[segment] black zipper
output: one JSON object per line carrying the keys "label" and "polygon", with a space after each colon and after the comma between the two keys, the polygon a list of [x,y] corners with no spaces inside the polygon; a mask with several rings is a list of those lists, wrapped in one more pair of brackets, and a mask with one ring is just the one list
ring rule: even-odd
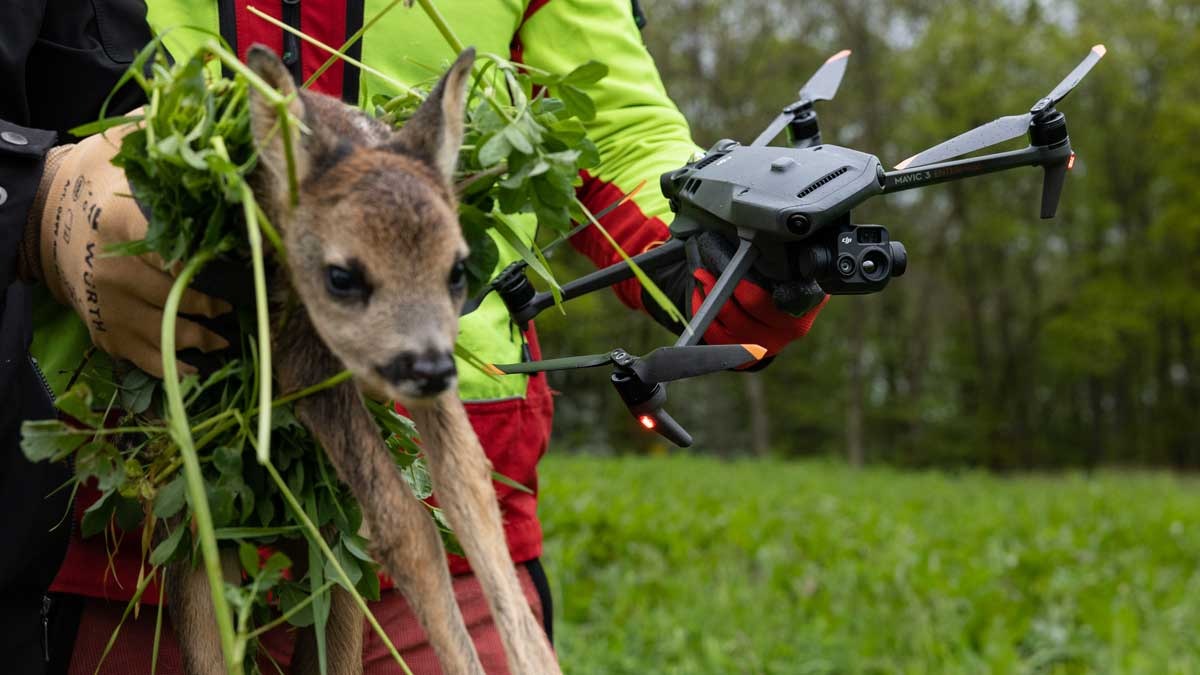
{"label": "black zipper", "polygon": [[53,603],[53,599],[47,595],[43,595],[41,610],[41,615],[43,631],[42,641],[44,661],[46,663],[50,663],[50,647],[49,643],[50,621],[50,615]]}
{"label": "black zipper", "polygon": [[[288,68],[294,80],[298,83],[302,82],[301,50],[299,38],[290,32],[284,30],[283,41],[283,53],[282,58],[283,62]],[[300,0],[282,0],[282,21],[294,29],[301,30]]]}
{"label": "black zipper", "polygon": [[[360,87],[360,74],[358,68],[344,61],[333,66],[333,68],[343,68],[343,88],[342,97],[344,102],[357,106]],[[365,0],[346,0],[346,36],[347,40],[362,27],[364,20]],[[363,38],[359,38],[347,51],[347,55],[361,62]]]}
{"label": "black zipper", "polygon": [[52,389],[46,377],[37,361],[34,357],[29,356],[29,361],[33,369],[37,375],[51,403],[53,403],[56,399]]}

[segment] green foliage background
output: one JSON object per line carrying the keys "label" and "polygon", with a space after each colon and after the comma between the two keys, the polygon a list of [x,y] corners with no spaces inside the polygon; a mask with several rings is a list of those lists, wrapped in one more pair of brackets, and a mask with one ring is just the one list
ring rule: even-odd
{"label": "green foliage background", "polygon": [[542,516],[547,535],[544,561],[555,593],[556,645],[566,673],[1113,673],[1180,674],[1200,672],[1200,536],[1200,495],[1195,480],[1159,473],[1105,471],[1097,475],[1031,476],[1015,481],[980,472],[903,472],[882,467],[856,471],[839,462],[724,461],[691,457],[618,459],[556,456],[542,462]]}
{"label": "green foliage background", "polygon": [[[1023,112],[1067,73],[1096,42],[1108,45],[1108,55],[1063,105],[1078,158],[1056,221],[1037,219],[1041,174],[1032,168],[877,200],[856,213],[857,221],[884,223],[910,250],[909,272],[878,296],[834,298],[810,334],[759,375],[724,374],[672,386],[672,411],[696,436],[700,452],[786,455],[845,454],[854,462],[878,460],[907,465],[974,465],[998,468],[1141,463],[1194,467],[1200,465],[1200,428],[1190,421],[1200,409],[1200,196],[1194,185],[1200,177],[1200,12],[1192,2],[937,0],[794,2],[782,0],[660,0],[642,3],[650,19],[644,35],[668,86],[703,146],[725,136],[750,141],[827,56],[845,47],[855,51],[837,100],[817,105],[826,141],[875,152],[888,165],[989,119]],[[600,373],[554,374],[552,384],[559,389],[556,450],[647,451],[662,447],[656,437],[639,433]],[[547,312],[539,323],[546,356],[603,351],[617,345],[642,352],[669,338],[648,320],[621,311],[612,295],[571,303],[564,319]],[[557,250],[557,269],[587,268]]]}

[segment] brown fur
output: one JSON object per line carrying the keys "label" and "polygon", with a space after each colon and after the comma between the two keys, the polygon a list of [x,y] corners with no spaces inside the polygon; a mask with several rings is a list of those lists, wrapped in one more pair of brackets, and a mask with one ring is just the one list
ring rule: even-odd
{"label": "brown fur", "polygon": [[[418,354],[450,354],[464,294],[449,287],[451,270],[468,252],[458,224],[451,181],[461,139],[465,88],[474,52],[463,54],[400,133],[328,97],[296,91],[285,68],[270,51],[255,46],[247,57],[251,68],[290,99],[289,114],[303,121],[309,133],[291,127],[299,201],[290,203],[278,110],[256,93],[252,95],[252,128],[261,153],[255,191],[271,221],[282,230],[288,260],[275,283],[274,307],[279,310],[293,291],[303,308],[288,313],[274,311],[273,351],[279,383],[284,391],[299,390],[349,368],[355,380],[296,402],[296,415],[320,443],[339,475],[361,503],[373,553],[411,604],[447,674],[483,672],[456,603],[439,535],[424,506],[415,498],[397,470],[361,397],[399,400],[411,410],[419,427],[438,499],[470,559],[492,610],[513,675],[559,673],[555,658],[522,593],[505,542],[488,462],[450,380],[436,393],[421,387],[422,379],[400,377],[387,367],[395,358]],[[172,571],[172,611],[189,675],[208,673],[221,659],[204,575],[181,566]],[[327,634],[330,674],[361,674],[362,617],[345,591],[335,589]],[[372,291],[361,303],[332,296],[325,283],[329,265],[360,268]],[[292,672],[317,673],[315,647],[310,636],[300,636]]]}

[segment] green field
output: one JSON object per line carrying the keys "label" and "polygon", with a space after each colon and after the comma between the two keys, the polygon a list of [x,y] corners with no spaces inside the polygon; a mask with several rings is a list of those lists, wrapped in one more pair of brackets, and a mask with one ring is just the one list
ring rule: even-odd
{"label": "green field", "polygon": [[546,528],[546,563],[556,600],[556,644],[567,673],[1200,673],[1200,482],[1163,473],[1130,472],[1002,477],[981,474],[912,473],[881,469],[857,471],[825,462],[721,461],[697,458],[617,459],[553,456],[543,462],[541,512]]}

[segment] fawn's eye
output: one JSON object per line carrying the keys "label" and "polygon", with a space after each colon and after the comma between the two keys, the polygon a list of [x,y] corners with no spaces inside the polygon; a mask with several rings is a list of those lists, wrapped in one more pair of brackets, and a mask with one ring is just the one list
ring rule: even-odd
{"label": "fawn's eye", "polygon": [[448,284],[451,291],[456,294],[462,292],[466,287],[467,277],[465,260],[461,259],[454,263],[449,276]]}
{"label": "fawn's eye", "polygon": [[328,265],[325,269],[325,282],[327,290],[334,298],[359,300],[366,301],[369,297],[372,289],[367,282],[359,265],[353,261],[346,267],[335,265]]}

